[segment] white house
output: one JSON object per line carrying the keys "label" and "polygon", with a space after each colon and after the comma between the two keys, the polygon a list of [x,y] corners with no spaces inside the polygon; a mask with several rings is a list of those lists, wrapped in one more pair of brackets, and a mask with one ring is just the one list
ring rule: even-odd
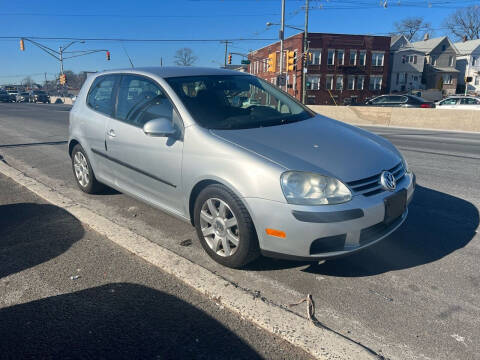
{"label": "white house", "polygon": [[413,90],[423,89],[422,80],[422,76],[424,65],[425,54],[424,52],[413,47],[406,37],[402,35],[392,37],[390,48],[390,65],[389,88],[390,93],[395,92],[405,92]]}
{"label": "white house", "polygon": [[465,84],[464,77],[472,77],[472,81],[468,85],[467,91],[480,94],[480,39],[476,40],[473,40],[456,43],[455,46],[458,51],[456,68],[460,71],[459,80],[458,78],[459,84]]}

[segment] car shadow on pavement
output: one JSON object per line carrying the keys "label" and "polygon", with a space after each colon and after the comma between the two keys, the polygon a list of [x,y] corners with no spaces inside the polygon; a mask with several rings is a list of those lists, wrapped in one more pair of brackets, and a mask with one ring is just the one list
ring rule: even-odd
{"label": "car shadow on pavement", "polygon": [[387,238],[372,246],[350,256],[324,262],[323,264],[312,264],[302,271],[318,274],[345,277],[357,277],[374,275],[396,270],[409,268],[433,262],[438,260],[466,246],[474,238],[479,222],[479,213],[477,208],[470,202],[451,195],[421,186],[417,186],[413,200],[409,206],[409,214],[405,223],[395,232]]}
{"label": "car shadow on pavement", "polygon": [[0,352],[4,358],[52,358],[150,359],[255,359],[260,357],[249,345],[227,328],[204,312],[176,297],[141,285],[126,283],[114,283],[62,295],[54,296],[39,300],[6,308],[0,310]]}
{"label": "car shadow on pavement", "polygon": [[81,223],[68,212],[56,206],[48,204],[22,203],[14,203],[12,204],[0,205],[0,278],[13,274],[40,264],[58,256],[68,250],[72,244],[81,239],[85,233]]}

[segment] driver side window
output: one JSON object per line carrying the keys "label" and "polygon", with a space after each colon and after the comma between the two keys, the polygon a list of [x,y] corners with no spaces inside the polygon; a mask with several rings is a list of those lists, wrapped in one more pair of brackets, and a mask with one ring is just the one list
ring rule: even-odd
{"label": "driver side window", "polygon": [[141,76],[129,75],[124,75],[121,80],[119,89],[116,116],[117,119],[137,127],[142,127],[147,122],[153,119],[162,117],[173,120],[174,108],[170,101],[157,84]]}

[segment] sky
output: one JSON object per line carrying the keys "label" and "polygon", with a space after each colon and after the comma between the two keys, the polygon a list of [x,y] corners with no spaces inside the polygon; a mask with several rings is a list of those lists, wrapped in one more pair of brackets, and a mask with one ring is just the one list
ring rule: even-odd
{"label": "sky", "polygon": [[[26,51],[20,51],[19,42],[20,37],[43,37],[88,39],[83,43],[76,43],[68,49],[73,51],[103,49],[109,49],[112,58],[108,62],[103,52],[63,61],[65,70],[79,71],[97,71],[130,67],[126,53],[127,51],[136,67],[145,66],[173,65],[175,50],[185,47],[191,48],[198,59],[194,65],[216,67],[223,65],[225,46],[220,39],[234,39],[229,48],[229,52],[245,53],[273,42],[278,38],[278,26],[267,27],[266,22],[279,23],[281,16],[281,0],[112,0],[54,1],[50,0],[34,1],[0,1],[0,84],[18,83],[28,75],[41,84],[46,76],[48,80],[54,79],[60,71],[59,62],[30,43],[25,42]],[[395,22],[407,17],[418,16],[431,23],[437,36],[448,35],[442,27],[442,20],[458,8],[470,5],[480,4],[479,0],[310,0],[309,32],[345,33],[358,34],[387,35],[392,31]],[[304,28],[304,0],[286,0],[286,24]],[[35,40],[57,50],[59,46],[68,44],[70,40],[48,40]],[[164,42],[143,41],[133,42],[127,39],[148,39],[179,40]],[[241,56],[233,54],[233,63],[240,63]],[[298,31],[286,29],[286,36],[292,35]],[[237,39],[266,39],[242,41]],[[125,39],[120,41],[106,39]],[[202,40],[216,40],[207,42]]]}

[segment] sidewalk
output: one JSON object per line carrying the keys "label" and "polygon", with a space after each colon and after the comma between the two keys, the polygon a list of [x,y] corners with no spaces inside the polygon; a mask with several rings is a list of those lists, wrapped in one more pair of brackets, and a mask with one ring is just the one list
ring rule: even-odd
{"label": "sidewalk", "polygon": [[49,204],[0,174],[0,358],[80,358],[211,359],[252,359],[257,358],[280,359],[310,359],[307,354],[220,307],[175,279],[85,227],[74,217],[64,210]]}

